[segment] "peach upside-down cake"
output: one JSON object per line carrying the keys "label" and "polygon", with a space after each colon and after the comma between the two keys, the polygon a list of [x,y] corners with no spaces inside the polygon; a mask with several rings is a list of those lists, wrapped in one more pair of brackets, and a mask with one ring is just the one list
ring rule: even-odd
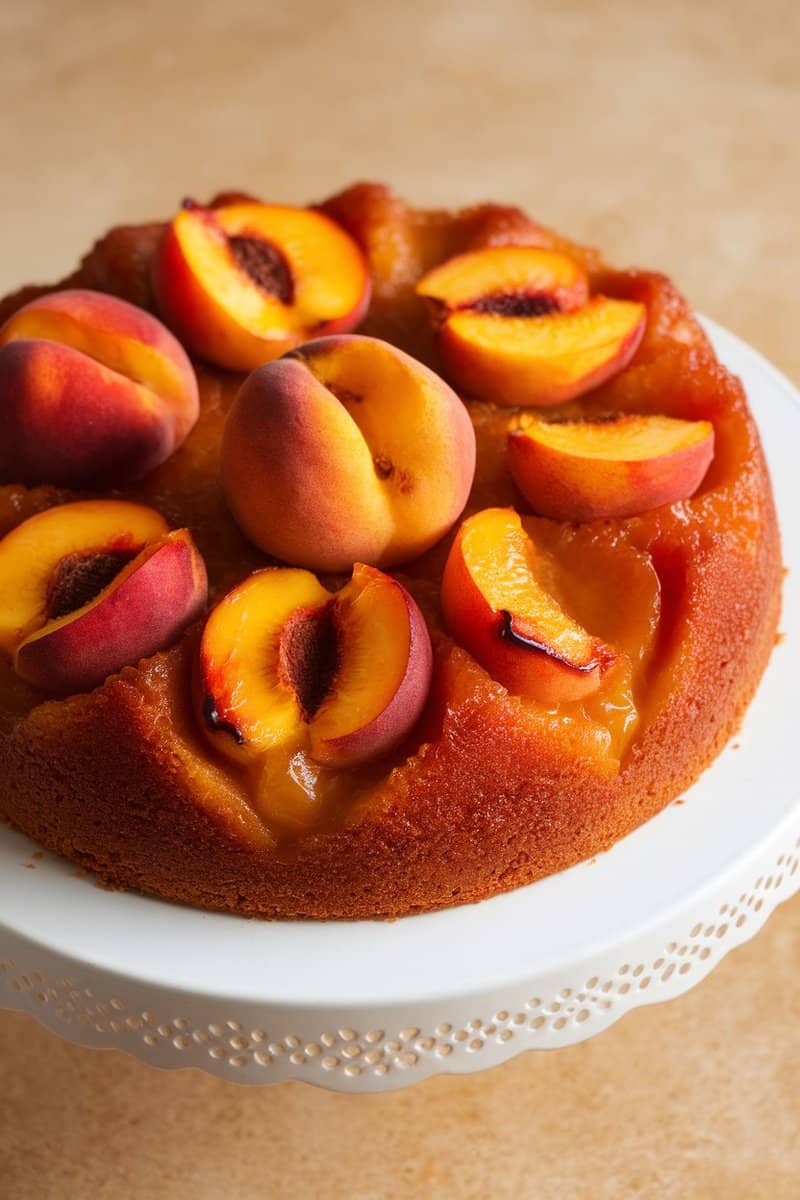
{"label": "peach upside-down cake", "polygon": [[514,208],[488,204],[455,212],[414,210],[384,186],[362,184],[306,209],[227,192],[206,206],[187,200],[170,222],[112,229],[61,285],[23,289],[0,306],[0,818],[111,884],[194,905],[267,917],[345,918],[401,915],[483,898],[534,881],[604,850],[679,795],[714,758],[739,723],[775,643],[782,577],[778,530],[762,447],[740,382],[721,365],[683,298],[664,275],[610,268],[598,254],[549,231]]}

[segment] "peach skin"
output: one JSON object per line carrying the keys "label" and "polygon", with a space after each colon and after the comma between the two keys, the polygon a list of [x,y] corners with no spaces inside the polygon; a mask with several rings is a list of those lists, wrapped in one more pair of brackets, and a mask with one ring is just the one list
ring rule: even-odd
{"label": "peach skin", "polygon": [[589,521],[602,518],[633,516],[660,506],[689,498],[701,484],[714,455],[714,429],[711,422],[683,420],[657,415],[619,415],[605,419],[555,422],[529,421],[508,435],[509,464],[514,481],[535,512],[560,521]]}
{"label": "peach skin", "polygon": [[493,508],[478,512],[463,522],[452,545],[444,572],[441,597],[445,620],[454,639],[474,656],[486,671],[513,693],[550,705],[586,698],[599,688],[602,676],[620,655],[595,637],[569,616],[538,580],[535,549],[514,509]]}
{"label": "peach skin", "polygon": [[66,290],[45,295],[20,308],[0,329],[0,412],[4,432],[0,447],[0,482],[73,486],[126,483],[147,474],[173,453],[193,427],[198,415],[197,381],[186,353],[170,332],[155,317],[116,297],[84,290]]}
{"label": "peach skin", "polygon": [[384,567],[418,557],[449,530],[465,506],[475,471],[475,432],[460,399],[437,375],[405,353],[377,339],[352,335],[317,339],[253,373],[243,385],[227,419],[222,446],[221,479],[232,513],[245,534],[262,550],[285,562],[329,572],[348,571],[356,560]]}
{"label": "peach skin", "polygon": [[640,343],[646,324],[646,308],[640,303],[597,296],[589,299],[587,278],[581,268],[565,255],[539,247],[490,247],[456,257],[431,270],[417,284],[416,292],[431,304],[440,354],[446,376],[468,395],[503,406],[549,407],[567,402],[606,381],[628,365]]}
{"label": "peach skin", "polygon": [[369,305],[370,280],[364,256],[355,241],[329,217],[316,210],[244,201],[209,210],[188,200],[169,226],[154,262],[153,285],[161,313],[180,338],[199,355],[230,370],[250,371],[313,336],[350,331],[360,323]]}
{"label": "peach skin", "polygon": [[168,532],[162,517],[154,510],[120,500],[80,501],[48,509],[17,526],[0,543],[0,647],[12,656],[17,673],[40,689],[56,693],[88,691],[125,666],[132,665],[170,644],[205,607],[207,590],[205,566],[187,530]]}
{"label": "peach skin", "polygon": [[395,580],[370,566],[356,563],[350,580],[338,593],[329,593],[311,572],[292,568],[267,568],[252,575],[225,597],[212,612],[202,634],[196,678],[197,719],[209,740],[222,754],[259,773],[259,805],[276,824],[301,826],[309,814],[309,793],[316,789],[321,768],[359,765],[385,755],[405,739],[420,717],[431,683],[432,651],[425,621],[408,591]]}

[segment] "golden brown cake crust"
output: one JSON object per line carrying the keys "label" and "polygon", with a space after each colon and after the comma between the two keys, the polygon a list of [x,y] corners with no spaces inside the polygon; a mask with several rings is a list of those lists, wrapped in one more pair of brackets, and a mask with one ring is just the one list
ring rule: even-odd
{"label": "golden brown cake crust", "polygon": [[[463,249],[505,242],[563,246],[583,261],[595,290],[648,303],[647,334],[630,368],[588,398],[578,411],[654,411],[714,421],[717,437],[716,461],[696,498],[642,517],[563,528],[539,521],[555,552],[577,562],[586,551],[613,565],[620,552],[653,562],[661,584],[661,616],[654,648],[637,695],[641,723],[621,762],[591,751],[586,722],[566,720],[512,697],[441,631],[437,594],[446,544],[409,567],[404,577],[431,621],[437,660],[432,697],[414,745],[319,831],[278,843],[250,806],[239,781],[208,752],[193,723],[188,697],[197,630],[171,649],[111,679],[95,692],[58,701],[42,700],[5,668],[0,671],[0,815],[51,850],[60,852],[114,886],[136,888],[190,904],[270,917],[359,917],[400,915],[478,899],[533,881],[607,848],[678,795],[710,763],[736,728],[763,672],[774,642],[780,605],[781,551],[770,485],[757,433],[739,382],[720,366],[685,302],[665,278],[647,273],[610,271],[595,254],[561,240],[514,210],[488,205],[454,214],[415,212],[382,186],[358,185],[322,206],[362,243],[373,271],[374,299],[362,331],[386,338],[436,367],[435,349],[413,283],[426,268]],[[213,599],[265,560],[242,539],[226,512],[216,482],[216,449],[223,415],[239,381],[236,377],[199,365],[202,419],[183,449],[130,494],[156,506],[173,522],[189,525],[207,559]],[[162,226],[111,230],[68,283],[108,291],[150,308],[149,263]],[[519,503],[500,454],[506,428],[486,405],[470,405],[479,443],[479,468],[468,512],[488,504]],[[0,488],[0,534],[36,510],[70,497],[53,489]],[[35,293],[27,289],[0,305],[3,318]]]}

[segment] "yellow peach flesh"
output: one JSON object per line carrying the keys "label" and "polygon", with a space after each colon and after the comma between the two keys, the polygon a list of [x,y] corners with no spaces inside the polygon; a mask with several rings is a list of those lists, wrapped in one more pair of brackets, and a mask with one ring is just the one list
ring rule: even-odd
{"label": "yellow peach flesh", "polygon": [[153,282],[159,306],[169,323],[198,354],[227,368],[248,371],[274,358],[313,335],[352,329],[362,318],[369,302],[370,281],[364,257],[355,241],[330,218],[314,210],[248,202],[208,210],[189,202],[169,226],[154,263]]}
{"label": "yellow peach flesh", "polygon": [[161,515],[152,509],[132,503],[111,500],[95,501],[91,500],[51,508],[29,519],[14,529],[0,541],[0,648],[11,652],[27,632],[41,624],[46,618],[48,583],[58,562],[70,555],[108,552],[114,550],[137,552],[148,542],[167,533],[167,524]]}
{"label": "yellow peach flesh", "polygon": [[398,587],[386,587],[385,578],[357,564],[353,581],[336,596],[337,621],[341,642],[336,676],[328,695],[310,725],[312,754],[324,759],[326,755],[325,743],[332,743],[368,726],[398,691],[408,670],[411,642],[411,629],[402,590]]}
{"label": "yellow peach flesh", "polygon": [[253,780],[258,807],[272,823],[282,827],[302,827],[314,814],[317,797],[335,784],[326,767],[368,763],[393,749],[409,732],[419,717],[431,686],[432,652],[425,621],[410,595],[396,580],[364,564],[356,564],[350,581],[338,593],[328,593],[311,573],[290,568],[272,568],[257,573],[219,602],[208,621],[201,640],[196,681],[196,707],[201,726],[212,744],[243,767]]}
{"label": "yellow peach flesh", "polygon": [[714,454],[714,426],[706,420],[690,421],[655,415],[620,415],[605,420],[544,423],[525,421],[508,438],[509,463],[514,480],[534,510],[553,519],[583,521],[609,517],[631,516],[691,497],[702,481]]}
{"label": "yellow peach flesh", "polygon": [[591,634],[563,608],[549,588],[548,570],[541,570],[537,555],[514,509],[486,509],[475,514],[461,525],[448,556],[442,582],[441,600],[447,626],[454,639],[511,692],[549,706],[583,699],[596,692],[605,673],[623,656]]}
{"label": "yellow peach flesh", "polygon": [[213,300],[232,318],[250,332],[267,339],[287,337],[302,330],[302,324],[297,313],[283,305],[279,299],[256,286],[241,269],[232,254],[227,236],[221,224],[213,218],[201,223],[191,210],[179,213],[175,219],[174,226],[190,271]]}
{"label": "yellow peach flesh", "polygon": [[447,310],[471,307],[493,297],[528,295],[541,295],[550,298],[554,306],[562,310],[579,307],[588,300],[588,282],[584,271],[572,259],[558,252],[536,247],[518,246],[490,247],[456,256],[430,271],[417,283],[417,295],[440,303]]}
{"label": "yellow peach flesh", "polygon": [[521,432],[565,455],[615,462],[639,462],[668,455],[702,441],[713,434],[713,425],[705,420],[690,421],[656,415],[639,416],[631,414],[604,421],[539,422],[523,428]]}
{"label": "yellow peach flesh", "polygon": [[331,219],[316,211],[288,206],[253,204],[239,204],[217,210],[217,218],[227,238],[250,236],[261,238],[275,246],[286,261],[293,283],[292,305],[282,305],[284,328],[303,335],[318,326],[358,308],[363,299],[365,284],[364,260],[355,242]]}
{"label": "yellow peach flesh", "polygon": [[643,304],[597,297],[576,311],[527,318],[464,310],[450,314],[442,330],[442,350],[451,371],[468,391],[501,405],[556,404],[578,395],[627,365],[641,337],[646,316]]}
{"label": "yellow peach flesh", "polygon": [[462,543],[462,550],[465,561],[492,613],[508,612],[521,629],[535,627],[543,643],[567,662],[583,664],[593,659],[594,640],[589,633],[569,617],[536,579],[535,548],[525,533],[517,516],[505,509],[492,509],[481,512],[479,521],[467,522]]}
{"label": "yellow peach flesh", "polygon": [[23,639],[16,648],[13,665],[19,675],[48,692],[65,693],[91,690],[117,671],[157,652],[174,641],[205,606],[207,591],[206,567],[187,529],[172,531],[150,543],[114,573],[109,582],[60,616],[54,616]]}
{"label": "yellow peach flesh", "polygon": [[298,609],[318,608],[333,598],[312,573],[302,570],[268,568],[249,577],[216,606],[206,624],[201,645],[202,697],[204,725],[214,736],[214,744],[235,759],[249,760],[296,736],[303,720],[299,698],[280,668],[280,641],[285,624]]}

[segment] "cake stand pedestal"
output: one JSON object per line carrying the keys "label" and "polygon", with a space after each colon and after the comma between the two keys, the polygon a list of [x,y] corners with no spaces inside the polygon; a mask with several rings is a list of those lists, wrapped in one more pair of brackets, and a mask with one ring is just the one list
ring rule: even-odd
{"label": "cake stand pedestal", "polygon": [[[781,640],[739,735],[687,795],[595,860],[484,903],[390,922],[261,922],[192,910],[139,895],[104,891],[64,860],[43,852],[21,835],[0,827],[0,1005],[30,1013],[50,1029],[82,1045],[124,1049],[156,1067],[196,1067],[230,1080],[254,1084],[296,1079],[341,1091],[373,1092],[396,1088],[433,1074],[470,1072],[497,1064],[525,1050],[560,1047],[594,1036],[634,1007],[676,996],[698,983],[728,951],[757,932],[775,906],[800,889],[800,790],[794,769],[796,675],[800,642],[800,588],[791,572],[787,579]],[[706,323],[722,360],[742,376],[763,435],[775,484],[787,558],[800,547],[800,478],[795,451],[800,442],[800,395],[764,359],[728,332]]]}

